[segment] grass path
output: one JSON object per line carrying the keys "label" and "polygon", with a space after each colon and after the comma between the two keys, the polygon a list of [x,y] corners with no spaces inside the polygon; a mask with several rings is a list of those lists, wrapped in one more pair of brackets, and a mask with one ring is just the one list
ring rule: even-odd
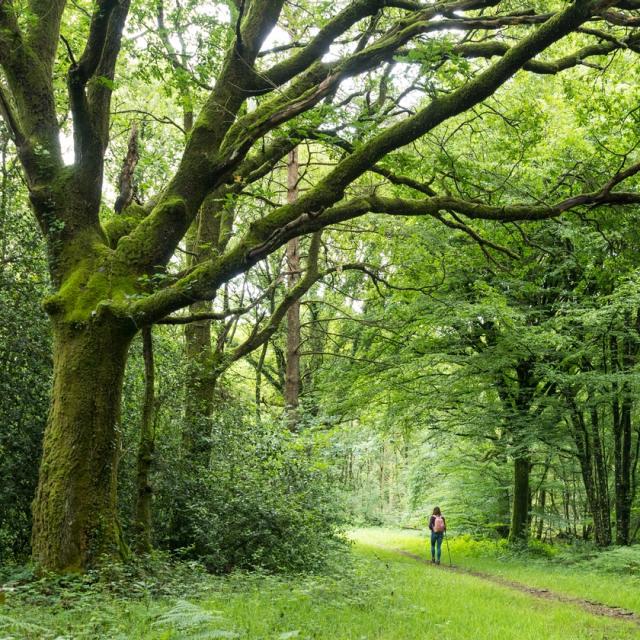
{"label": "grass path", "polygon": [[446,570],[462,573],[525,593],[532,596],[566,604],[576,605],[592,614],[618,619],[623,619],[636,624],[640,627],[640,616],[631,611],[619,607],[609,606],[602,603],[569,596],[546,589],[532,587],[525,584],[498,576],[456,566],[449,566],[445,563],[435,568],[425,557],[400,549],[393,548],[391,550],[428,566],[433,570]]}
{"label": "grass path", "polygon": [[[507,583],[519,583],[531,592],[537,590],[541,595],[545,592],[554,592],[567,599],[572,598],[590,603],[596,603],[614,610],[620,610],[633,613],[636,617],[640,617],[640,577],[622,569],[615,572],[598,570],[594,563],[575,565],[553,559],[525,557],[518,557],[511,554],[503,554],[497,549],[492,553],[486,553],[486,546],[478,548],[468,540],[453,538],[449,542],[454,565],[469,572]],[[359,544],[394,548],[426,558],[428,554],[426,538],[422,532],[395,529],[367,528],[352,531],[352,538]],[[443,561],[447,550],[443,546]]]}
{"label": "grass path", "polygon": [[598,616],[566,603],[540,599],[501,584],[492,583],[462,572],[445,571],[429,567],[391,549],[358,542],[355,548],[357,577],[348,584],[341,582],[319,588],[310,582],[305,588],[285,582],[242,594],[227,593],[224,598],[210,600],[210,606],[225,613],[242,639],[263,640],[289,637],[307,640],[422,640],[436,636],[452,640],[629,640],[640,638],[638,627],[628,621]]}

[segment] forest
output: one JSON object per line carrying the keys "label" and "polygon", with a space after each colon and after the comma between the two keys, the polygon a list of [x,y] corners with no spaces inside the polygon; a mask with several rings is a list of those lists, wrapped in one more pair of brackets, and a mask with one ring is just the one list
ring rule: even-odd
{"label": "forest", "polygon": [[0,0],[0,639],[412,639],[441,635],[449,639],[640,639],[640,0]]}

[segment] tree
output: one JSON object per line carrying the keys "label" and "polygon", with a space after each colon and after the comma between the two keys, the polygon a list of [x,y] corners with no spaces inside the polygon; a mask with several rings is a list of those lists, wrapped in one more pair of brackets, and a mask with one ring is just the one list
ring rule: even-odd
{"label": "tree", "polygon": [[[396,215],[439,215],[444,210],[472,218],[512,220],[549,218],[581,205],[638,203],[638,194],[614,190],[623,180],[633,177],[640,166],[625,167],[595,192],[576,195],[555,203],[483,204],[421,189],[420,199],[395,199],[350,187],[392,153],[490,97],[519,70],[553,74],[595,57],[637,46],[633,31],[613,38],[586,30],[575,39],[577,49],[561,59],[539,61],[534,58],[593,19],[624,32],[638,4],[631,0],[591,0],[571,3],[560,11],[546,13],[510,12],[494,0],[462,0],[425,5],[409,0],[356,0],[330,13],[314,12],[319,31],[303,44],[293,42],[268,56],[260,48],[279,20],[285,20],[284,0],[259,0],[225,3],[238,18],[227,23],[233,40],[203,101],[174,172],[147,207],[132,204],[117,217],[110,217],[103,193],[111,108],[130,0],[97,0],[87,25],[84,3],[5,0],[0,4],[0,110],[13,138],[27,182],[32,210],[47,241],[50,273],[55,292],[44,301],[54,335],[54,382],[34,510],[33,555],[46,568],[63,570],[83,568],[104,553],[122,555],[127,551],[116,516],[116,484],[119,442],[118,421],[123,375],[130,343],[138,331],[195,302],[212,300],[223,283],[247,270],[290,239],[372,211]],[[427,99],[412,115],[400,119],[391,109],[303,196],[239,227],[221,255],[213,253],[181,273],[172,269],[171,258],[211,193],[247,186],[302,138],[331,136],[321,121],[336,119],[338,128],[349,127],[349,98],[341,106],[330,103],[348,79],[370,74],[404,54],[427,73],[447,64],[454,68],[448,79],[424,86]],[[59,112],[71,115],[75,161],[66,165],[61,148]],[[66,56],[69,61],[65,95],[54,81],[54,68]],[[84,26],[59,46],[61,26],[77,20]],[[481,30],[491,37],[483,42],[465,42],[464,34]],[[512,30],[516,43],[510,47],[496,34],[503,28]],[[458,74],[456,61],[480,60]],[[382,167],[391,180],[411,182]],[[323,58],[332,45],[338,46],[336,57]],[[343,37],[355,43],[354,47],[336,45]]]}
{"label": "tree", "polygon": [[[300,327],[300,301],[296,300],[287,311],[287,342],[284,398],[289,426],[294,431],[297,427],[301,377],[300,372],[300,344],[301,340]],[[298,189],[300,177],[298,150],[294,149],[289,154],[287,161],[288,174],[287,179],[287,201],[294,205],[298,198]],[[300,279],[300,243],[299,238],[292,238],[287,244],[286,255],[289,285],[292,289]]]}

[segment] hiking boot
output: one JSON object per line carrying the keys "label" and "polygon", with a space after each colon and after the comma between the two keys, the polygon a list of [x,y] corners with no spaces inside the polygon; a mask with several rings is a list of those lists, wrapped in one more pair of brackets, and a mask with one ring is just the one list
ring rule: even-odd
{"label": "hiking boot", "polygon": [[432,558],[431,561],[432,564],[435,564],[436,560],[435,562],[435,558]]}
{"label": "hiking boot", "polygon": [[436,563],[438,565],[440,565],[440,560],[437,560]]}

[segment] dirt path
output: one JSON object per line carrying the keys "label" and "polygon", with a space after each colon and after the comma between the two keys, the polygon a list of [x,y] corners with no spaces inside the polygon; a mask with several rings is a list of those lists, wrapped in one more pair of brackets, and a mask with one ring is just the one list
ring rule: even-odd
{"label": "dirt path", "polygon": [[640,615],[630,611],[596,602],[562,594],[545,589],[532,587],[525,584],[486,573],[454,566],[443,565],[435,566],[425,558],[418,555],[401,549],[386,547],[382,545],[371,545],[385,550],[395,552],[403,556],[411,558],[434,569],[451,571],[468,575],[542,599],[578,606],[592,614],[620,620],[627,620],[640,626]]}

